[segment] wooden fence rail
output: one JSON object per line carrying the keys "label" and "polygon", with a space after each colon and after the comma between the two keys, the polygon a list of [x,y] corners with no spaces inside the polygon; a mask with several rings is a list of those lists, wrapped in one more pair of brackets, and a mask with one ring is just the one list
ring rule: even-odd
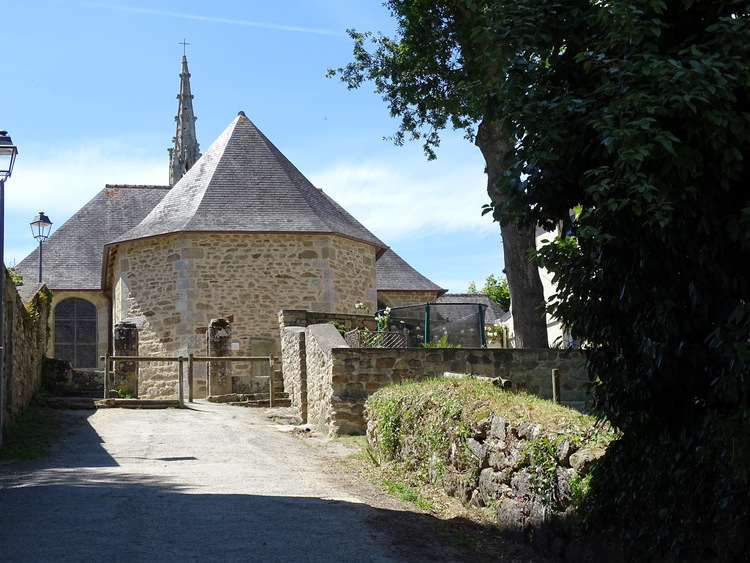
{"label": "wooden fence rail", "polygon": [[[142,362],[178,362],[178,397],[180,409],[184,407],[184,362],[188,362],[188,401],[193,403],[193,379],[195,362],[227,362],[268,361],[270,366],[269,397],[269,406],[274,407],[274,358],[270,356],[242,356],[220,357],[195,357],[192,353],[187,356],[114,356],[108,355],[100,357],[100,360],[105,362],[104,384],[104,399],[108,398],[110,384],[112,377],[111,362],[117,361]],[[207,389],[210,389],[210,371],[206,381]],[[138,384],[136,371],[135,391],[137,396]]]}

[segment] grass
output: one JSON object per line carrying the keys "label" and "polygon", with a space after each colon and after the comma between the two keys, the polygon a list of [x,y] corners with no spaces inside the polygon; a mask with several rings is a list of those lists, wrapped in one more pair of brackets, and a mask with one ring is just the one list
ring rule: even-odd
{"label": "grass", "polygon": [[24,461],[38,458],[46,454],[51,446],[51,434],[57,423],[57,419],[51,410],[37,405],[31,405],[21,416],[6,426],[3,441],[3,445],[0,451],[0,460]]}
{"label": "grass", "polygon": [[424,498],[423,498],[418,490],[408,486],[401,482],[388,479],[383,479],[381,482],[381,487],[388,493],[407,502],[411,502],[423,509],[433,512],[435,511],[435,506]]}
{"label": "grass", "polygon": [[[588,445],[607,444],[615,434],[605,425],[597,424],[594,418],[526,393],[509,393],[480,378],[455,379],[438,378],[433,380],[401,383],[381,390],[368,400],[368,411],[378,419],[380,444],[370,445],[365,437],[349,438],[354,453],[341,461],[347,469],[383,489],[386,493],[412,503],[435,516],[439,526],[452,537],[454,543],[468,548],[481,559],[502,560],[505,556],[495,552],[508,544],[498,540],[497,503],[491,503],[487,506],[462,505],[459,499],[446,495],[440,482],[431,483],[424,465],[432,452],[444,457],[456,435],[467,434],[478,422],[493,413],[504,416],[514,427],[525,421],[541,424],[545,433],[565,437],[572,442]],[[408,457],[415,452],[422,452],[413,459]]]}

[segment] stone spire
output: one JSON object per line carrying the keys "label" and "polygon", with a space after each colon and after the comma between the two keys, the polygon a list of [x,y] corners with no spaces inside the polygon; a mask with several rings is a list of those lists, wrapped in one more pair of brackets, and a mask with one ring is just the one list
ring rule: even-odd
{"label": "stone spire", "polygon": [[192,102],[193,96],[191,92],[189,79],[191,75],[188,70],[187,58],[183,54],[182,61],[182,67],[180,75],[180,92],[177,97],[179,101],[177,114],[175,118],[176,124],[176,134],[173,140],[174,146],[169,149],[170,163],[169,185],[173,187],[182,177],[195,163],[201,157],[199,145],[197,141],[195,125],[196,118],[194,114]]}

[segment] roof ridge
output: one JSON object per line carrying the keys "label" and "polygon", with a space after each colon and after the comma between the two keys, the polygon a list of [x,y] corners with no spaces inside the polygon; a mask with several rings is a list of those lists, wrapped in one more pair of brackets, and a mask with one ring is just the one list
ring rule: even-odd
{"label": "roof ridge", "polygon": [[169,185],[143,184],[105,184],[105,189],[172,189]]}

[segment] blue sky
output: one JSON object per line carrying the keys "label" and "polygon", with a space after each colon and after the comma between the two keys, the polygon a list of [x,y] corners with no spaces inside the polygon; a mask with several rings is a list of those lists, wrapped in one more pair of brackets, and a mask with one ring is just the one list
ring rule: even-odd
{"label": "blue sky", "polygon": [[351,60],[352,44],[345,29],[393,32],[394,20],[378,0],[278,0],[274,2],[130,0],[116,1],[26,0],[1,3],[4,53],[0,86],[0,129],[7,129],[20,152],[12,178],[6,183],[5,260],[8,266],[23,259],[36,245],[28,225],[38,211],[45,211],[53,223],[53,231],[107,184],[166,184],[168,180],[168,150],[173,136],[183,39],[189,43],[187,49],[199,141],[204,152],[241,109],[317,187],[325,191],[420,272],[451,292],[464,292],[471,280],[481,286],[487,274],[501,274],[503,260],[498,226],[480,212],[487,200],[484,164],[478,149],[457,132],[446,132],[436,161],[428,162],[417,143],[398,148],[383,138],[395,133],[398,124],[370,84],[351,92],[337,79],[325,78],[326,69],[343,66]]}

